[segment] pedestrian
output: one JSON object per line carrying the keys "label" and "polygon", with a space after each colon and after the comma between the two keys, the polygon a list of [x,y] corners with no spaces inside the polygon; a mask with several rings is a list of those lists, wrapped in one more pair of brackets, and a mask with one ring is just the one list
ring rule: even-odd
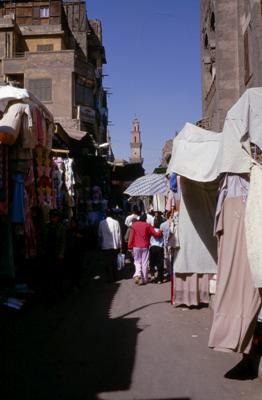
{"label": "pedestrian", "polygon": [[178,227],[178,212],[174,210],[167,212],[166,216],[167,220],[160,225],[160,229],[161,229],[163,233],[164,247],[164,267],[167,272],[169,278],[171,278],[175,256],[179,248]]}
{"label": "pedestrian", "polygon": [[155,212],[154,212],[153,208],[150,208],[147,213],[147,220],[146,222],[153,226],[154,226],[154,216]]}
{"label": "pedestrian", "polygon": [[62,215],[59,210],[55,209],[51,209],[49,213],[49,222],[46,227],[45,237],[44,244],[44,260],[47,283],[47,288],[49,300],[53,301],[57,297],[62,295],[62,290],[64,274],[65,245],[66,243],[66,231],[64,226],[62,223]]}
{"label": "pedestrian", "polygon": [[117,281],[117,254],[121,251],[122,245],[122,238],[120,226],[119,222],[113,218],[113,212],[109,208],[106,212],[106,218],[99,223],[98,233],[100,246],[102,250],[102,254],[104,259],[106,272],[107,282],[109,283]]}
{"label": "pedestrian", "polygon": [[[152,280],[156,283],[163,283],[164,275],[164,241],[163,236],[159,237],[157,237],[151,236],[150,241],[150,267]],[[160,224],[161,224],[160,220],[155,218],[154,223],[154,228],[155,232],[159,232],[160,230]],[[155,268],[157,271],[157,276],[155,276]]]}
{"label": "pedestrian", "polygon": [[129,239],[131,231],[131,230],[133,223],[137,221],[138,220],[137,218],[133,218],[129,226],[128,227],[124,236],[124,241],[128,244]]}
{"label": "pedestrian", "polygon": [[132,211],[132,213],[126,217],[125,222],[126,227],[129,227],[131,225],[132,221],[134,218],[139,219],[140,213],[140,212],[137,206],[135,205],[134,204]]}
{"label": "pedestrian", "polygon": [[161,224],[167,220],[163,217],[163,213],[160,211],[155,211],[154,214],[154,220],[158,220],[160,223]]}
{"label": "pedestrian", "polygon": [[148,274],[149,256],[150,236],[159,237],[163,236],[161,231],[156,232],[152,226],[146,222],[147,216],[146,214],[143,214],[138,221],[133,222],[129,239],[128,244],[129,250],[133,250],[134,263],[135,267],[135,273],[133,277],[135,279],[135,283],[144,284],[148,283]]}

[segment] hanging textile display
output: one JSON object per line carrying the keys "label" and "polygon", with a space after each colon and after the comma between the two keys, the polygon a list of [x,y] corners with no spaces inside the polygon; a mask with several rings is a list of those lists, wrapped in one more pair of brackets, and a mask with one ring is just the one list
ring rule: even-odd
{"label": "hanging textile display", "polygon": [[192,181],[181,177],[181,201],[179,215],[179,227],[180,249],[178,253],[174,267],[175,273],[206,273],[211,274],[216,273],[217,269],[216,263],[217,261],[217,247],[216,240],[213,236],[213,223],[214,219],[217,189],[217,184],[213,183],[205,184]]}
{"label": "hanging textile display", "polygon": [[51,160],[49,156],[49,151],[41,147],[36,147],[36,159],[37,181],[37,192],[39,205],[45,207],[52,208],[52,193],[51,170]]}
{"label": "hanging textile display", "polygon": [[216,233],[219,241],[218,273],[217,286],[214,307],[214,316],[209,341],[209,347],[222,351],[232,351],[244,353],[248,353],[251,347],[253,334],[256,322],[256,317],[261,305],[261,301],[259,290],[254,287],[251,276],[249,263],[247,258],[247,254],[244,218],[245,220],[246,201],[249,187],[248,176],[230,175],[226,175],[220,194],[221,199],[218,200]]}
{"label": "hanging textile display", "polygon": [[52,176],[54,192],[55,207],[62,211],[66,215],[71,216],[72,212],[72,208],[75,207],[75,181],[73,169],[73,160],[68,157],[63,158],[61,157],[53,157],[52,164]]}
{"label": "hanging textile display", "polygon": [[246,235],[246,239],[248,244],[247,249],[247,253],[254,285],[257,288],[262,288],[262,237],[261,233],[262,219],[262,201],[261,197],[262,189],[262,166],[254,164],[251,169],[250,182],[250,186],[247,201],[245,220]]}
{"label": "hanging textile display", "polygon": [[36,205],[35,181],[33,168],[33,164],[29,169],[28,174],[25,180],[25,231],[26,253],[26,258],[34,258],[37,254],[37,250],[36,231],[35,226],[33,220],[33,209]]}
{"label": "hanging textile display", "polygon": [[[34,218],[38,213],[53,208],[53,196],[51,170],[51,160],[50,153],[54,128],[53,117],[44,105],[26,90],[6,86],[0,88],[0,108],[3,114],[0,120],[0,173],[0,199],[1,233],[4,233],[8,244],[1,248],[0,261],[0,274],[11,277],[15,275],[15,270],[22,266],[26,259],[34,258],[37,254],[37,248],[41,247],[37,242],[37,234],[39,218]],[[1,244],[5,242],[1,238]]]}
{"label": "hanging textile display", "polygon": [[23,224],[25,221],[25,193],[24,178],[23,174],[15,174],[13,177],[14,184],[13,195],[11,211],[11,221],[14,223]]}

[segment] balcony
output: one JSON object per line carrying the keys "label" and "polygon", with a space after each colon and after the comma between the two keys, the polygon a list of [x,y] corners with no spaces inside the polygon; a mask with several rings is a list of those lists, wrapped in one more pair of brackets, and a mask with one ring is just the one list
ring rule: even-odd
{"label": "balcony", "polygon": [[4,75],[15,74],[23,74],[30,70],[44,69],[49,71],[53,68],[65,69],[69,70],[74,71],[74,50],[63,50],[61,51],[49,51],[17,53],[11,58],[2,58],[3,73]]}
{"label": "balcony", "polygon": [[4,75],[17,74],[24,74],[26,67],[26,62],[27,60],[25,56],[20,56],[22,57],[12,58],[6,58],[2,60],[2,70]]}
{"label": "balcony", "polygon": [[91,86],[95,85],[95,69],[93,65],[80,58],[76,56],[76,52],[73,50],[61,50],[57,51],[51,51],[29,52],[25,52],[15,53],[12,58],[2,58],[3,72],[4,75],[13,74],[24,74],[26,70],[30,70],[40,68],[44,68],[50,70],[50,68],[54,68],[65,69],[73,71],[85,77],[89,80]]}
{"label": "balcony", "polygon": [[64,34],[64,30],[62,25],[61,24],[57,24],[51,25],[52,24],[49,24],[45,25],[21,25],[19,26],[22,36],[31,36],[29,37],[37,36],[58,35],[63,36]]}

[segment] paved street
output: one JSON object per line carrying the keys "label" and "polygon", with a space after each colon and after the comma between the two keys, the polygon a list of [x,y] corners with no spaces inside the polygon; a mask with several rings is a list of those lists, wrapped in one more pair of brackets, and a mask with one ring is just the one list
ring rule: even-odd
{"label": "paved street", "polygon": [[[9,376],[2,383],[8,392],[8,399],[43,400],[56,400],[60,399],[77,400],[227,400],[261,400],[262,385],[260,380],[246,381],[227,380],[222,376],[242,359],[239,355],[214,352],[206,348],[211,320],[211,313],[210,309],[192,310],[172,307],[169,302],[169,284],[157,285],[135,286],[130,276],[129,268],[117,284],[106,284],[99,271],[94,268],[89,279],[78,293],[72,293],[53,306],[38,304],[19,317],[8,317],[8,330],[4,337],[7,353],[4,364]],[[94,266],[99,265],[95,255],[90,255]]]}

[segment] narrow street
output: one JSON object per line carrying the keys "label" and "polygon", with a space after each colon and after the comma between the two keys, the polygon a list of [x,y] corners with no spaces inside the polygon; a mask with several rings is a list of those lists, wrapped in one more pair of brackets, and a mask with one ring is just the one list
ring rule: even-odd
{"label": "narrow street", "polygon": [[130,279],[131,270],[128,266],[117,284],[106,284],[100,272],[96,267],[99,263],[95,255],[90,255],[93,267],[79,292],[70,294],[53,306],[37,304],[20,315],[9,316],[7,330],[3,336],[6,353],[5,364],[7,376],[1,383],[5,388],[7,400],[15,399],[38,400],[56,400],[60,399],[77,400],[228,400],[261,400],[262,386],[260,379],[249,381],[226,380],[223,375],[240,361],[241,355],[218,353],[208,349],[207,344],[211,319],[211,311],[207,308],[196,310],[171,307],[169,300],[170,284],[138,286]]}

